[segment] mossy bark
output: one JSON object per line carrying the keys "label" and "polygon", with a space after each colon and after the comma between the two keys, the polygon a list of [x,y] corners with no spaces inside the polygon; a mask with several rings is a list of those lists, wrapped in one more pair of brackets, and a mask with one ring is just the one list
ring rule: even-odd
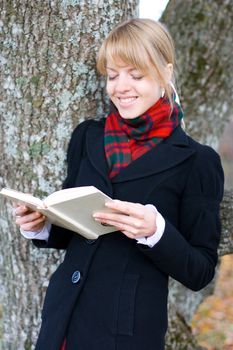
{"label": "mossy bark", "polygon": [[[59,188],[65,176],[65,152],[70,135],[75,125],[85,119],[104,115],[106,108],[104,82],[98,75],[95,68],[96,54],[100,44],[112,27],[123,20],[137,15],[137,0],[122,1],[118,0],[107,1],[75,0],[32,1],[26,0],[3,0],[0,4],[0,120],[0,188],[6,186],[43,196]],[[38,250],[21,237],[12,220],[12,209],[8,202],[0,204],[1,263],[1,303],[3,307],[3,349],[16,350],[32,349],[39,329],[41,307],[49,276],[62,258],[60,252]]]}
{"label": "mossy bark", "polygon": [[[105,113],[107,105],[104,89],[104,82],[97,74],[95,68],[95,56],[101,41],[115,24],[137,14],[137,1],[132,0],[124,2],[118,0],[106,1],[57,0],[51,1],[3,0],[0,5],[0,31],[1,39],[0,50],[0,151],[1,155],[0,170],[0,187],[8,186],[39,195],[47,194],[59,188],[65,176],[65,151],[72,130],[77,123],[87,118],[97,118]],[[232,114],[232,45],[231,31],[233,19],[231,2],[229,1],[170,0],[163,19],[167,24],[175,40],[179,67],[181,96],[185,112],[187,129],[190,134],[200,140],[208,143],[216,148],[224,126]],[[0,203],[1,267],[2,282],[0,303],[3,304],[4,350],[31,350],[37,336],[40,320],[40,312],[48,277],[62,258],[61,253],[56,251],[44,252],[35,248],[21,237],[12,220],[12,208],[6,203]],[[171,280],[169,315],[169,329],[166,348],[172,350],[199,349],[191,333],[189,322],[198,305],[213,289],[213,283],[199,294],[190,291]],[[220,248],[220,255],[231,253],[233,249],[232,192],[226,192],[221,212],[223,223],[223,235]]]}
{"label": "mossy bark", "polygon": [[[192,136],[201,142],[207,143],[217,150],[224,128],[232,117],[233,103],[233,63],[231,58],[233,47],[232,37],[233,17],[233,9],[231,0],[216,1],[206,0],[170,0],[161,20],[167,25],[174,39],[176,49],[178,73],[178,86],[183,107],[185,112],[186,130]],[[171,281],[170,296],[170,325],[167,337],[167,350],[199,349],[199,345],[195,344],[189,324],[195,311],[202,301],[214,291],[214,281],[199,293],[188,290],[175,281]],[[219,251],[220,256],[233,253],[233,198],[232,191],[225,191],[224,199],[221,207],[222,229],[222,236]],[[176,343],[176,339],[181,340]]]}
{"label": "mossy bark", "polygon": [[191,135],[200,141],[209,144],[217,149],[221,135],[227,122],[232,118],[233,102],[232,96],[233,92],[233,62],[231,58],[233,45],[232,40],[233,10],[232,0],[213,0],[170,0],[166,9],[163,15],[162,20],[168,27],[174,39],[176,50],[178,73],[179,77],[178,82],[183,107],[185,111],[186,126]]}

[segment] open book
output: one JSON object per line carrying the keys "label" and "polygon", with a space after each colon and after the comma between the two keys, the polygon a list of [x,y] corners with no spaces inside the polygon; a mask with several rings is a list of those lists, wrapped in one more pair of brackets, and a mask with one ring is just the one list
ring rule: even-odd
{"label": "open book", "polygon": [[27,194],[7,188],[3,188],[0,192],[3,196],[10,199],[15,202],[24,204],[33,210],[36,210],[42,213],[54,224],[68,229],[80,234],[88,239],[95,239],[104,234],[116,231],[116,228],[111,226],[105,226],[98,222],[96,222],[92,216],[94,212],[102,212],[105,211],[110,212],[112,211],[105,206],[106,201],[111,201],[112,199],[93,186],[85,186],[81,187],[69,188],[54,192],[43,200],[35,197],[29,194]]}

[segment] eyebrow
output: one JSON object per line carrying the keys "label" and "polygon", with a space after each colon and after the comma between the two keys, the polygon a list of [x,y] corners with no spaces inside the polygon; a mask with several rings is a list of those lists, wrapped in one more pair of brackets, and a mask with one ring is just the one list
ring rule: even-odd
{"label": "eyebrow", "polygon": [[[129,70],[128,68],[129,72],[136,71],[140,71],[136,68],[129,68]],[[117,72],[117,70],[113,68],[109,67],[106,67],[106,69],[113,70],[111,71]]]}

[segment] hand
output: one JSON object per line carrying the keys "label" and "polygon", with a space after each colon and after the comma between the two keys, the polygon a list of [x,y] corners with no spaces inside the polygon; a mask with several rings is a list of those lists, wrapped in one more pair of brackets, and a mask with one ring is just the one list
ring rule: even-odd
{"label": "hand", "polygon": [[117,200],[114,200],[106,203],[106,207],[114,210],[114,213],[109,213],[99,212],[94,214],[93,216],[95,220],[103,224],[110,225],[115,227],[122,232],[128,237],[133,239],[152,236],[156,231],[157,228],[156,221],[157,212],[151,208],[141,204]]}
{"label": "hand", "polygon": [[28,206],[22,205],[14,204],[14,209],[15,221],[18,226],[23,230],[25,231],[38,232],[42,230],[44,226],[45,222],[46,219],[44,215],[37,211],[34,211],[27,207]]}

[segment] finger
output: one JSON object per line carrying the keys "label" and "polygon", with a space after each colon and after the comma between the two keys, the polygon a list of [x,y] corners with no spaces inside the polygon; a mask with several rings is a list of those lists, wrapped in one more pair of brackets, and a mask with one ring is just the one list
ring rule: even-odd
{"label": "finger", "polygon": [[129,216],[124,214],[122,215],[118,213],[96,213],[92,216],[94,217],[96,221],[106,222],[106,223],[114,221],[116,223],[121,224],[125,224],[139,229],[142,228],[142,220],[140,220],[134,217]]}
{"label": "finger", "polygon": [[113,200],[113,201],[108,202],[105,204],[106,206],[107,207],[115,210],[125,214],[126,215],[132,216],[137,218],[142,219],[144,218],[144,207],[142,204],[129,202],[117,200]]}
{"label": "finger", "polygon": [[45,220],[41,218],[39,218],[39,219],[32,222],[27,223],[20,226],[20,228],[24,230],[25,231],[41,231],[44,226],[45,222]]}
{"label": "finger", "polygon": [[16,206],[14,210],[14,215],[17,216],[21,216],[25,215],[30,212],[32,211],[27,207],[24,205],[18,205],[20,206]]}
{"label": "finger", "polygon": [[132,234],[134,237],[138,235],[142,235],[144,234],[144,230],[142,230],[136,227],[130,225],[126,223],[111,220],[101,219],[97,219],[95,220],[101,222],[101,224],[106,225],[108,225],[113,226],[117,228],[117,230],[122,231],[126,231]]}
{"label": "finger", "polygon": [[34,212],[30,213],[31,214],[21,216],[19,215],[16,216],[16,224],[20,226],[25,224],[33,222],[39,219],[44,220],[45,220],[44,214],[43,216],[41,213],[37,212]]}

